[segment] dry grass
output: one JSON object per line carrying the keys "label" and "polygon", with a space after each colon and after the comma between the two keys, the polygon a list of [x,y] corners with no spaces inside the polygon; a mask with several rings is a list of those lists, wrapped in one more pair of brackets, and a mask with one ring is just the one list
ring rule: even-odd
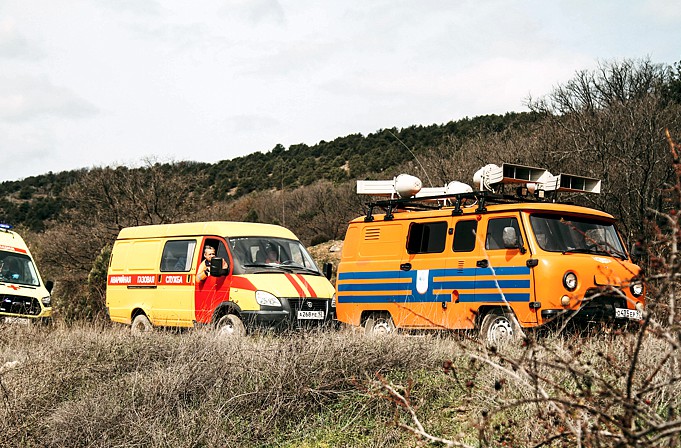
{"label": "dry grass", "polygon": [[[474,446],[534,446],[575,425],[608,427],[610,423],[598,417],[598,411],[616,416],[625,412],[618,397],[627,387],[626,375],[636,336],[629,334],[586,338],[550,337],[538,344],[518,344],[497,353],[459,335],[404,336],[370,339],[347,332],[316,332],[279,335],[263,334],[240,339],[217,340],[209,331],[191,331],[180,334],[161,332],[135,337],[124,328],[92,325],[47,328],[5,325],[0,328],[0,370],[2,404],[0,412],[0,445],[5,446],[75,446],[104,447],[227,446],[336,447],[417,446],[420,440],[395,425],[410,426],[413,421],[382,387],[389,384],[408,397],[408,404],[430,435]],[[645,339],[634,381],[635,391],[643,391],[651,371],[664,362],[667,343],[652,336]],[[665,415],[679,392],[676,381],[669,381],[643,394],[638,405],[645,404],[653,415]],[[553,440],[548,446],[574,446],[574,437]],[[551,400],[535,400],[544,391]],[[575,405],[561,408],[561,399]]]}

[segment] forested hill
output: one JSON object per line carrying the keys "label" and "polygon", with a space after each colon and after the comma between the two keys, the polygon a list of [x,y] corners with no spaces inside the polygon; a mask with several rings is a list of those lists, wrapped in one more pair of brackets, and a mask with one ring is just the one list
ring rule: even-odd
{"label": "forested hill", "polygon": [[[170,176],[183,178],[201,197],[207,191],[211,199],[225,201],[255,191],[306,186],[318,180],[340,182],[391,169],[413,158],[410,150],[417,153],[425,148],[434,148],[447,136],[466,138],[477,134],[499,132],[509,128],[521,129],[539,120],[537,113],[508,113],[504,115],[489,115],[427,126],[413,126],[401,129],[384,129],[368,135],[353,134],[309,146],[305,144],[292,145],[288,148],[278,144],[268,152],[257,152],[241,157],[212,164],[195,161],[162,164],[160,168]],[[80,169],[29,177],[21,180],[0,183],[0,220],[16,225],[22,225],[34,231],[44,230],[47,220],[56,218],[68,204],[64,194],[67,187],[79,181],[90,170]],[[134,168],[141,171],[147,168]]]}

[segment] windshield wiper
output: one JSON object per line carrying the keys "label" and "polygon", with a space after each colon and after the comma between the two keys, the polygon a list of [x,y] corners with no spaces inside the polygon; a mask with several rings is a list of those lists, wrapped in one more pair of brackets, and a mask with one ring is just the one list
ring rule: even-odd
{"label": "windshield wiper", "polygon": [[613,257],[624,259],[623,254],[616,252],[610,252],[606,250],[601,250],[593,248],[592,249],[584,248],[570,248],[562,251],[563,254],[576,253],[580,253],[598,255],[612,256]]}

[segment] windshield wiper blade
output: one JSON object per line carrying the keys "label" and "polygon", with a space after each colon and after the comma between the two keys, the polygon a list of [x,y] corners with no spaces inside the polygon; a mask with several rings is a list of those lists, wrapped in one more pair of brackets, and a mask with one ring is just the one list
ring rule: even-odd
{"label": "windshield wiper blade", "polygon": [[583,248],[573,248],[562,251],[563,254],[576,253],[599,255],[611,256],[618,258],[624,259],[623,254],[616,252],[610,252],[606,250],[593,249]]}

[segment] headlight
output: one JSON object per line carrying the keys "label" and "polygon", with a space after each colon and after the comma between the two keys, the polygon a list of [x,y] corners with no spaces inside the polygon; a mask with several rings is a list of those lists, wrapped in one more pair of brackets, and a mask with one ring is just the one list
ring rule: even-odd
{"label": "headlight", "polygon": [[636,282],[637,283],[632,283],[630,286],[630,290],[633,296],[636,297],[640,297],[643,293],[644,288],[642,283]]}
{"label": "headlight", "polygon": [[270,293],[265,291],[258,290],[255,295],[257,303],[263,306],[281,307],[281,303],[277,297]]}
{"label": "headlight", "polygon": [[49,295],[42,298],[41,299],[42,304],[46,307],[50,307],[51,305],[51,296]]}
{"label": "headlight", "polygon": [[331,300],[331,307],[336,307],[336,294],[334,293]]}
{"label": "headlight", "polygon": [[567,272],[564,276],[563,281],[564,287],[569,291],[574,291],[577,287],[578,282],[577,281],[577,277],[575,273],[573,272]]}

